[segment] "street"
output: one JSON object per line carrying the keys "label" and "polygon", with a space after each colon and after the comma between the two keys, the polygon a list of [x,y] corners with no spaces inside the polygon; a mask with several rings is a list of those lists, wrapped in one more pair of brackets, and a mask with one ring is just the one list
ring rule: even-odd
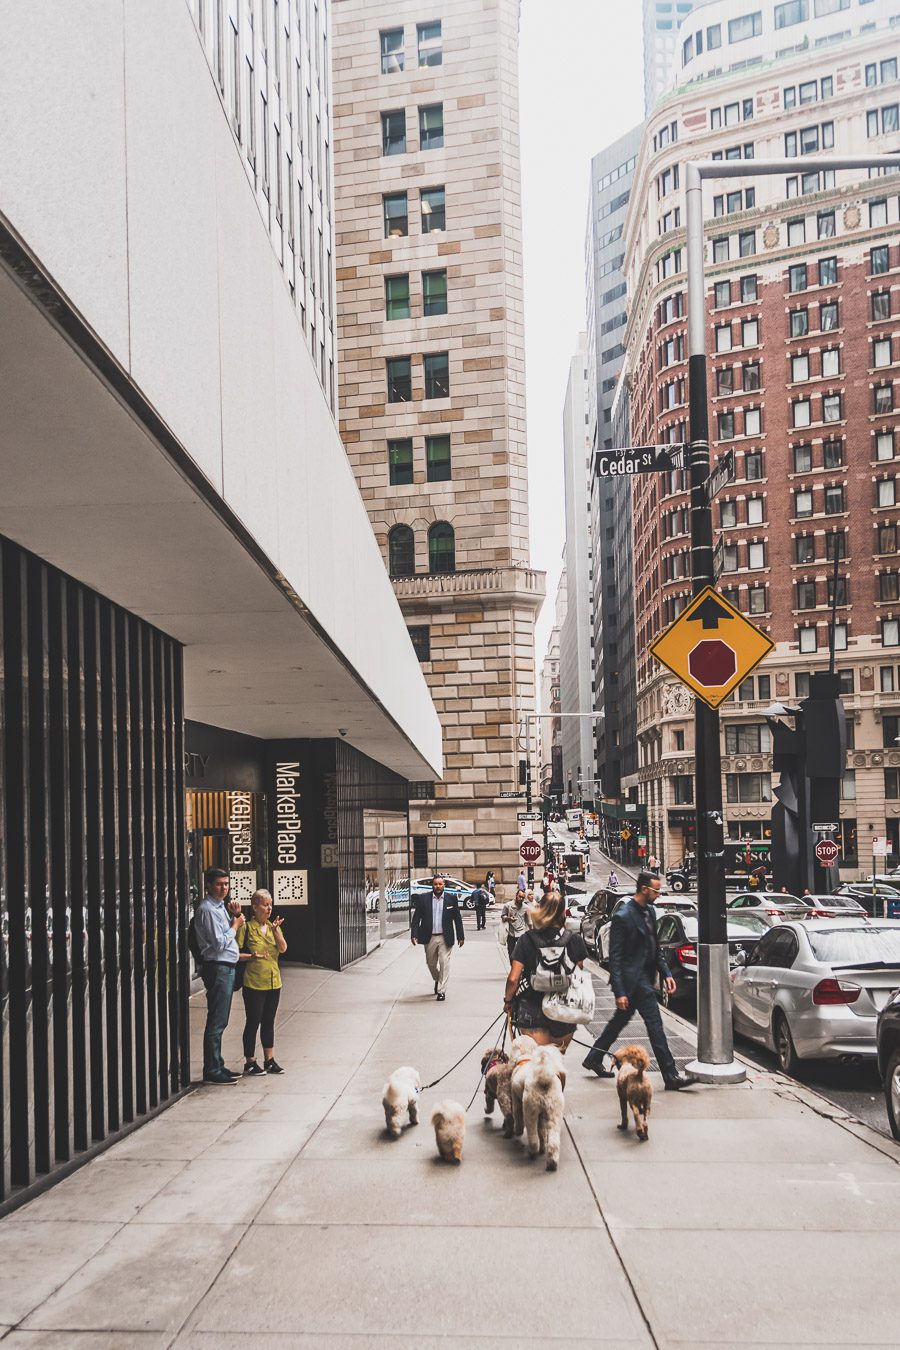
{"label": "street", "polygon": [[[874,1061],[852,1064],[821,1060],[806,1062],[800,1082],[888,1138],[892,1138],[887,1120],[883,1091]],[[585,887],[585,898],[589,899],[593,891],[607,884],[610,870],[615,870],[622,884],[627,886],[634,878],[635,872],[617,864],[600,852],[592,841],[589,870]],[[735,1049],[742,1059],[768,1071],[778,1071],[775,1054],[739,1036],[735,1043]],[[565,844],[573,838],[566,829],[564,823],[548,826],[549,836]],[[697,1015],[687,1006],[679,1007],[673,1015],[695,1027]]]}

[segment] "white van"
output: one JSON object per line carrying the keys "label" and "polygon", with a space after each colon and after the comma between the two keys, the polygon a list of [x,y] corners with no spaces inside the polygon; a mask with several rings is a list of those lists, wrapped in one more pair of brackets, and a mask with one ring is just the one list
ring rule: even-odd
{"label": "white van", "polygon": [[582,819],[582,810],[579,808],[567,809],[565,815],[567,828],[571,832],[576,832],[581,829]]}

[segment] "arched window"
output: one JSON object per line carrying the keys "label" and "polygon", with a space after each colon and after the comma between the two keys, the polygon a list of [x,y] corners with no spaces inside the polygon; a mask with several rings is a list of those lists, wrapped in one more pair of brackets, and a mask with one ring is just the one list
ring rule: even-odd
{"label": "arched window", "polygon": [[450,573],[455,571],[455,539],[453,527],[446,521],[437,521],[430,528],[428,534],[429,572],[434,573]]}
{"label": "arched window", "polygon": [[414,534],[412,528],[406,525],[397,525],[390,530],[388,537],[389,565],[389,575],[394,576],[406,576],[413,575],[415,571],[415,553]]}

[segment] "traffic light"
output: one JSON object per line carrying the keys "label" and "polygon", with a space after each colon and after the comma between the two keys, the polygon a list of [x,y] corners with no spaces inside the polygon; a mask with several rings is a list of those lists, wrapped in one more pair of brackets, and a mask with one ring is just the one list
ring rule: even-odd
{"label": "traffic light", "polygon": [[518,763],[518,781],[520,786],[526,786],[528,774],[527,773],[527,761],[524,759],[520,759]]}

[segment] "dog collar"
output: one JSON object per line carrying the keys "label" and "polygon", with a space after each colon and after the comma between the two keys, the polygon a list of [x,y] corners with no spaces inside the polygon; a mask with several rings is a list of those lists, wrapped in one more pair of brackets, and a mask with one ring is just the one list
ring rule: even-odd
{"label": "dog collar", "polygon": [[531,1057],[529,1056],[518,1060],[514,1066],[514,1070],[515,1069],[526,1063],[531,1062]]}

